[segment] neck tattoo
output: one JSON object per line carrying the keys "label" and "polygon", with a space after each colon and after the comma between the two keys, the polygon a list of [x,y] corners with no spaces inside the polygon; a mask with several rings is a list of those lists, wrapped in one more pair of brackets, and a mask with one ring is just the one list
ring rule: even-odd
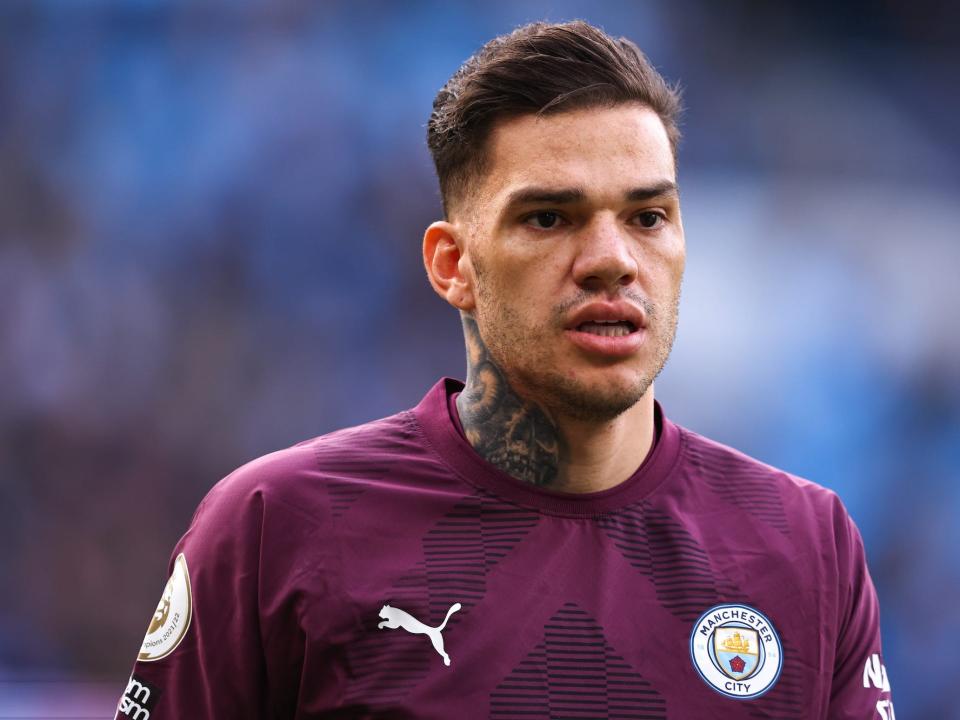
{"label": "neck tattoo", "polygon": [[538,405],[522,399],[513,391],[500,368],[496,365],[481,337],[474,317],[463,314],[463,322],[468,358],[466,386],[457,399],[457,410],[467,439],[475,450],[487,461],[517,479],[540,486],[556,486],[558,479],[560,440],[557,428]]}

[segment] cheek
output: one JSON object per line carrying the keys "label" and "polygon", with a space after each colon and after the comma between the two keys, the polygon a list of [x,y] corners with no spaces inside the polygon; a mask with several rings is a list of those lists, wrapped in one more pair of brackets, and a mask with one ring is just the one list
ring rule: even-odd
{"label": "cheek", "polygon": [[661,248],[655,255],[649,259],[650,266],[656,268],[654,276],[657,283],[663,291],[675,288],[679,283],[685,270],[685,251],[682,242],[678,244]]}
{"label": "cheek", "polygon": [[524,342],[524,338],[537,331],[542,324],[536,316],[538,309],[535,300],[516,288],[512,288],[491,297],[486,304],[487,319],[495,326],[494,330],[499,337],[509,337],[511,343]]}
{"label": "cheek", "polygon": [[550,299],[538,296],[518,287],[503,290],[503,294],[489,298],[484,307],[482,330],[486,342],[496,358],[510,367],[529,367],[547,362],[556,340],[551,334],[553,325],[550,315]]}
{"label": "cheek", "polygon": [[494,279],[489,272],[485,278],[484,299],[490,309],[498,307],[505,313],[520,317],[523,324],[529,327],[539,327],[550,317],[552,307],[559,302],[562,283],[556,282],[563,270],[557,258],[539,254],[535,256],[512,257],[504,261]]}
{"label": "cheek", "polygon": [[672,257],[671,260],[671,266],[674,271],[674,276],[679,279],[684,273],[686,257],[685,246],[681,243],[680,247]]}
{"label": "cheek", "polygon": [[668,255],[667,260],[677,277],[682,276],[685,267],[686,257],[686,250],[685,239],[682,232],[675,239],[675,243],[672,248],[672,252]]}

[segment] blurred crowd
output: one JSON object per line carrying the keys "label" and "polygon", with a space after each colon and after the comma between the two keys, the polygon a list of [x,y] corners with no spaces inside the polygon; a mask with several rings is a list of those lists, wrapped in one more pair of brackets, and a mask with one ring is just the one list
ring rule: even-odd
{"label": "blurred crowd", "polygon": [[837,491],[861,528],[882,608],[886,662],[901,717],[954,718],[960,631],[960,285],[960,157],[958,71],[960,12],[942,3],[707,2],[269,3],[44,0],[0,4],[0,683],[0,702],[33,681],[99,681],[120,692],[164,582],[169,553],[209,486],[248,459],[345,425],[357,424],[414,405],[440,375],[464,376],[459,318],[428,287],[419,254],[422,231],[441,211],[424,136],[432,95],[484,40],[529,20],[584,18],[636,41],[669,79],[681,82],[686,100],[680,170],[689,259],[677,343],[656,395],[674,421]]}

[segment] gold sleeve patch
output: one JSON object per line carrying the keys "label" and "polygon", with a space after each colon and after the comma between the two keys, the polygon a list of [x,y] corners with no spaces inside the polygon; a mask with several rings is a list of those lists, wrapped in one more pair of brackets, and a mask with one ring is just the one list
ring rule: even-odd
{"label": "gold sleeve patch", "polygon": [[138,661],[157,661],[167,656],[175,650],[186,634],[192,620],[192,592],[187,562],[184,554],[180,553],[175,560],[173,572],[168,580],[159,603],[149,625],[138,656]]}

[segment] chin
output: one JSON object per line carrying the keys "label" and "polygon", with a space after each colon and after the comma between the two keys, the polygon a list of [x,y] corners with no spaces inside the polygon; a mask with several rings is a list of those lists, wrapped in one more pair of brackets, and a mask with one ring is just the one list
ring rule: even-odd
{"label": "chin", "polygon": [[594,377],[577,378],[559,374],[550,374],[536,383],[545,403],[552,410],[582,421],[601,422],[612,420],[634,406],[652,386],[652,378],[631,373],[627,374],[615,372],[612,367],[599,373],[591,373]]}

